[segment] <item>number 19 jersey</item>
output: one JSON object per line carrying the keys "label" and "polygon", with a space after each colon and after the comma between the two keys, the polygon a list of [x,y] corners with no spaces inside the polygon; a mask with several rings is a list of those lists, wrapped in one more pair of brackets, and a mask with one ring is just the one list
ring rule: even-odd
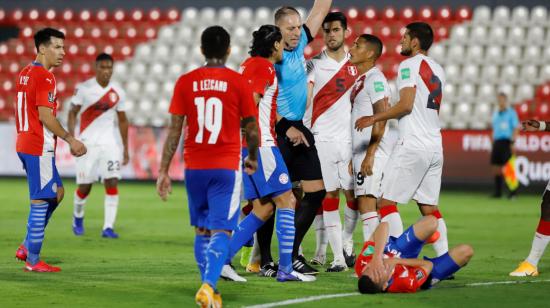
{"label": "number 19 jersey", "polygon": [[176,83],[169,111],[171,114],[186,116],[187,122],[184,145],[184,158],[187,169],[224,169],[239,170],[241,147],[241,119],[257,115],[252,93],[249,86],[249,82],[241,75],[236,72],[224,67],[202,67],[181,76]]}
{"label": "number 19 jersey", "polygon": [[400,138],[405,145],[430,151],[442,151],[442,142],[440,130],[439,114],[439,110],[442,98],[442,90],[445,84],[445,74],[441,66],[432,59],[422,54],[418,54],[400,63],[398,70],[397,83],[398,92],[407,87],[416,88],[416,92],[413,109],[411,113],[399,119],[399,126]]}

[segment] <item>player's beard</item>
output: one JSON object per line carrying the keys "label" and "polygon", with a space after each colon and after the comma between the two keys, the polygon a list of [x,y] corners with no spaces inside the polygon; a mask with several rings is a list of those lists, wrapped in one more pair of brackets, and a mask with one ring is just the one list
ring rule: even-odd
{"label": "player's beard", "polygon": [[327,46],[330,51],[334,52],[338,50],[343,46],[344,42],[344,41],[340,42],[336,45],[338,46],[333,47],[333,48],[329,46]]}
{"label": "player's beard", "polygon": [[412,55],[412,51],[409,47],[409,49],[402,49],[400,53],[403,56],[407,56],[407,57]]}

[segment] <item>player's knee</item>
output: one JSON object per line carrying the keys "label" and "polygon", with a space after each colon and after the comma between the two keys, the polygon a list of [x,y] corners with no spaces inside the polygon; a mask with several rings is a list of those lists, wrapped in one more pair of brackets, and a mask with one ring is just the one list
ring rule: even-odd
{"label": "player's knee", "polygon": [[334,191],[326,192],[326,198],[339,198],[339,191],[337,190],[338,191]]}
{"label": "player's knee", "polygon": [[65,192],[63,187],[58,187],[57,190],[57,202],[58,204],[62,202],[61,201],[65,198],[64,197]]}
{"label": "player's knee", "polygon": [[423,216],[422,223],[423,223],[425,228],[429,230],[433,230],[434,232],[437,230],[438,224],[438,220],[434,215]]}
{"label": "player's knee", "polygon": [[118,179],[116,178],[109,178],[111,179],[106,179],[104,180],[104,184],[105,188],[116,188],[118,184]]}
{"label": "player's knee", "polygon": [[457,251],[457,253],[460,257],[464,264],[468,263],[471,258],[472,258],[474,254],[474,250],[473,249],[470,245],[464,244],[460,244],[455,248]]}
{"label": "player's knee", "polygon": [[78,190],[80,194],[80,195],[84,196],[88,196],[90,194],[92,187],[92,185],[90,184],[81,184],[78,186]]}

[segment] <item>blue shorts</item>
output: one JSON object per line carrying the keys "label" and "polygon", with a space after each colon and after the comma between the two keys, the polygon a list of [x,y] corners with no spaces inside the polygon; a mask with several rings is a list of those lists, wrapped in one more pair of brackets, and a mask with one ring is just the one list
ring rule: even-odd
{"label": "blue shorts", "polygon": [[[290,180],[288,171],[281,154],[278,148],[274,146],[272,147],[260,147],[258,150],[258,169],[254,174],[250,175],[243,172],[244,198],[248,200],[252,200],[267,197],[275,197],[292,189],[292,184]],[[248,154],[248,150],[243,147],[242,155],[244,164],[244,159]]]}
{"label": "blue shorts", "polygon": [[241,177],[241,171],[225,169],[208,169],[204,170],[190,169],[185,169],[185,183],[187,190],[191,224],[196,227],[205,228],[209,230],[234,230],[238,221],[238,210],[240,206]]}
{"label": "blue shorts", "polygon": [[53,153],[47,153],[41,156],[27,154],[17,152],[18,155],[22,163],[27,176],[27,180],[29,189],[30,200],[41,200],[57,198],[57,191],[58,187],[62,187],[62,182],[55,164],[55,157]]}
{"label": "blue shorts", "polygon": [[413,259],[417,258],[421,251],[425,241],[421,241],[414,236],[413,226],[411,226],[406,230],[397,238],[390,236],[385,248],[385,252],[389,252],[401,258],[409,259]]}

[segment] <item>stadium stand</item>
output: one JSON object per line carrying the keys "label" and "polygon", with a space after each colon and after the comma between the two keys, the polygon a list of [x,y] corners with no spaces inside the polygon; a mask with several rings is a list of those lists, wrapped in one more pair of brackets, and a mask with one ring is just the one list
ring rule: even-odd
{"label": "stadium stand", "polygon": [[[49,25],[63,29],[68,36],[66,61],[57,73],[60,101],[66,102],[77,83],[93,75],[93,58],[100,51],[112,53],[117,61],[114,79],[120,82],[128,93],[129,117],[134,125],[164,126],[168,120],[166,112],[175,81],[180,74],[200,66],[202,58],[198,44],[200,32],[208,25],[221,24],[232,33],[232,54],[228,62],[229,68],[238,69],[239,63],[247,57],[250,34],[260,25],[272,22],[273,10],[266,7],[253,9],[248,7],[215,9],[206,7],[201,9],[187,8],[182,11],[174,9],[163,11],[157,9],[127,11],[119,9],[111,11],[103,9],[95,11],[17,10],[6,12],[0,9],[0,25],[12,25],[20,29],[19,37],[0,43],[0,118],[7,119],[13,116],[13,76],[34,57],[33,34],[36,29]],[[366,33],[378,35],[385,43],[383,55],[379,62],[380,67],[390,80],[395,78],[398,64],[403,58],[399,54],[399,43],[404,25],[414,20],[428,21],[434,28],[436,41],[429,54],[444,66],[447,76],[440,116],[443,127],[455,129],[488,129],[492,113],[496,108],[495,95],[499,92],[507,93],[522,118],[531,117],[550,119],[550,45],[550,22],[546,6],[538,6],[531,9],[521,6],[513,8],[498,6],[493,9],[486,6],[478,6],[472,9],[465,7],[454,9],[448,7],[394,8],[349,8],[344,10],[348,17],[351,33],[346,42],[350,45],[357,34]],[[321,51],[323,46],[320,35],[305,51],[309,58]],[[393,100],[397,97],[393,81]]]}

